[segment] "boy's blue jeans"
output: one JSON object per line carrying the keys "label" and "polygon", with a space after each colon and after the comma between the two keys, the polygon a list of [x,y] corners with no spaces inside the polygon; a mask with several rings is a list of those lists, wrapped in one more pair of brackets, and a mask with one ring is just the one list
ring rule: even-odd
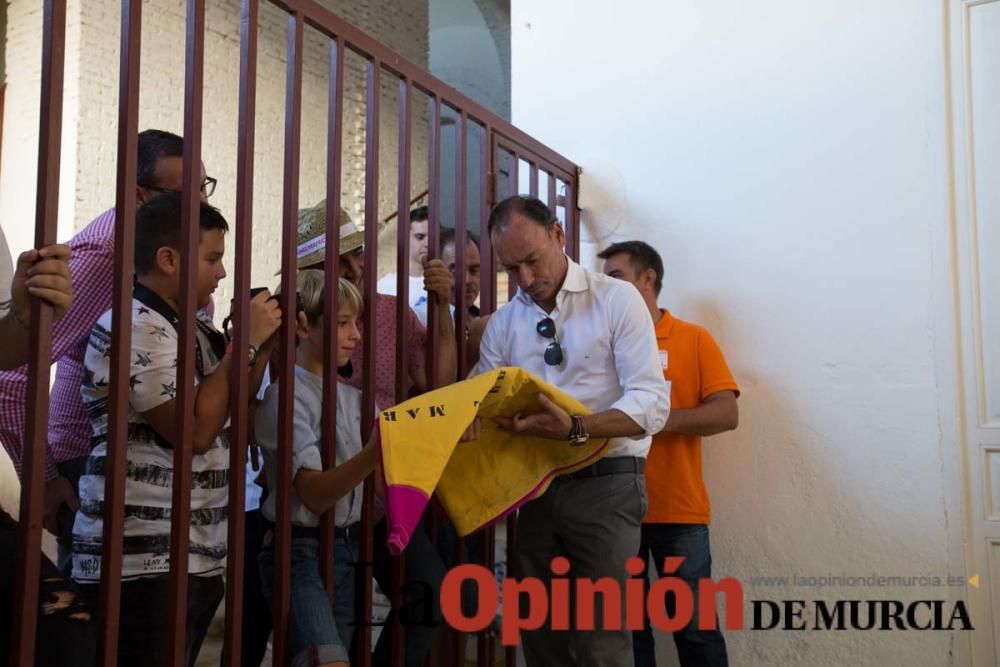
{"label": "boy's blue jeans", "polygon": [[[347,662],[354,632],[360,624],[355,621],[355,586],[360,558],[360,543],[354,536],[335,540],[334,603],[332,610],[320,575],[319,560],[319,542],[317,538],[294,537],[292,541],[290,612],[288,642],[292,667],[307,666],[340,660]],[[389,666],[393,619],[398,613],[404,629],[405,663],[408,667],[421,667],[441,623],[439,594],[445,568],[420,522],[406,549],[406,580],[403,585],[404,605],[403,610],[393,610],[374,650],[372,662],[376,667]],[[374,575],[383,591],[389,592],[391,562],[386,547],[386,527],[383,521],[375,526]],[[274,553],[273,532],[267,531],[259,559],[264,595],[270,601],[273,595]]]}
{"label": "boy's blue jeans", "polygon": [[[292,539],[291,562],[290,616],[288,631],[288,644],[292,667],[309,667],[313,665],[339,661],[347,662],[354,626],[354,566],[358,559],[358,544],[357,540],[337,538],[335,542],[334,604],[331,609],[319,568],[319,540],[315,538],[297,537]],[[269,603],[273,599],[274,551],[273,532],[268,531],[259,559],[263,592]]]}

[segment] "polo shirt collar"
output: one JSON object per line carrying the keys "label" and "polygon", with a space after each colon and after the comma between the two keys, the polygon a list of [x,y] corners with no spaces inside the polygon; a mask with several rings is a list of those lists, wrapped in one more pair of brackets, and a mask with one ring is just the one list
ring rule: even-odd
{"label": "polo shirt collar", "polygon": [[656,325],[655,332],[657,338],[668,338],[674,326],[675,320],[669,310],[661,308],[662,316]]}

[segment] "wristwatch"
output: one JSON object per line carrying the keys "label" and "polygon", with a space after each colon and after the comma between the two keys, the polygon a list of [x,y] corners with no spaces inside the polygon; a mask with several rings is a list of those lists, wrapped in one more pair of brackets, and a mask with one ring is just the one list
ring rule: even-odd
{"label": "wristwatch", "polygon": [[585,430],[582,416],[573,415],[571,417],[572,425],[568,437],[570,444],[574,446],[580,446],[585,444],[590,440],[590,435]]}
{"label": "wristwatch", "polygon": [[254,365],[257,359],[259,353],[259,349],[254,344],[249,344],[248,349],[248,362],[250,366]]}

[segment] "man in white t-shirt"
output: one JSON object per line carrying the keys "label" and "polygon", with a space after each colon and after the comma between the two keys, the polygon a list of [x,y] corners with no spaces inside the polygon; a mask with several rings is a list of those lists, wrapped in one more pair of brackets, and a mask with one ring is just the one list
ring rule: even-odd
{"label": "man in white t-shirt", "polygon": [[[408,302],[411,308],[415,307],[420,302],[426,303],[427,295],[424,286],[424,273],[423,264],[428,252],[428,209],[426,205],[410,211],[409,242],[409,275]],[[391,272],[377,282],[376,292],[394,296],[398,294],[397,286],[398,276],[396,272]]]}

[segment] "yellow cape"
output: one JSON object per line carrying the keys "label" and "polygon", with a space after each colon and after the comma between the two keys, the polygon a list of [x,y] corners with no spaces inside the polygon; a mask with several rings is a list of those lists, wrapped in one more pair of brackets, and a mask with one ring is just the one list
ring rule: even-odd
{"label": "yellow cape", "polygon": [[[492,417],[539,412],[537,397],[541,391],[569,413],[582,416],[591,412],[568,394],[519,368],[507,367],[490,371],[461,382],[425,394],[383,411],[379,417],[382,468],[385,481],[390,550],[397,552],[405,547],[430,498],[435,493],[462,537],[514,511],[520,505],[544,493],[554,476],[586,467],[606,453],[608,441],[596,439],[578,447],[566,442],[513,434],[499,430]],[[480,439],[459,444],[458,440],[476,416],[482,419]]]}

